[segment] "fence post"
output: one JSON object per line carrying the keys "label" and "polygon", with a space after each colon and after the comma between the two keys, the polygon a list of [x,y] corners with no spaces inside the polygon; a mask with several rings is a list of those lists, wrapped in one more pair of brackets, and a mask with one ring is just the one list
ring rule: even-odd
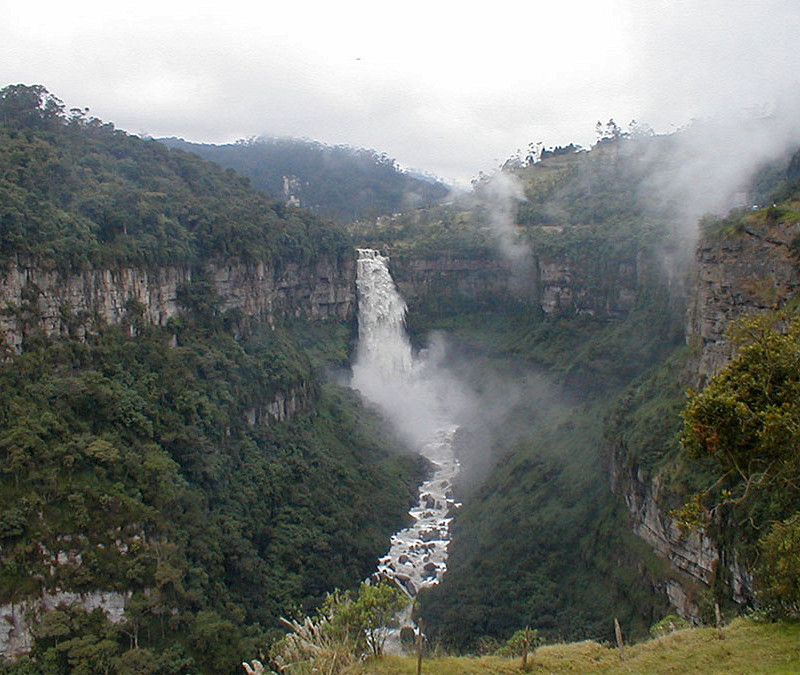
{"label": "fence post", "polygon": [[614,621],[615,633],[617,644],[618,650],[619,648],[620,659],[623,660],[625,659],[624,650],[624,646],[622,632],[617,618],[615,617]]}

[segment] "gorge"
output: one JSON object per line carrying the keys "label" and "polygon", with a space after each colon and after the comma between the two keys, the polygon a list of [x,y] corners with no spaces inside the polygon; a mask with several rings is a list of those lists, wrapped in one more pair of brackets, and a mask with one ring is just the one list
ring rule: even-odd
{"label": "gorge", "polygon": [[695,257],[684,249],[675,213],[648,195],[646,162],[662,143],[622,137],[587,151],[556,155],[528,166],[508,167],[524,198],[504,210],[531,259],[523,290],[492,235],[491,205],[477,197],[338,226],[248,189],[242,178],[189,155],[105,127],[34,116],[0,124],[0,186],[10,201],[0,244],[0,327],[4,349],[0,373],[0,441],[1,650],[67,669],[86,662],[86,644],[117,666],[141,657],[155,664],[190,663],[197,673],[228,672],[281,636],[280,616],[314,613],[334,588],[349,589],[376,572],[393,578],[415,598],[433,640],[471,653],[530,624],[548,641],[612,637],[611,615],[636,639],[671,611],[705,622],[712,595],[728,613],[753,600],[753,562],[712,527],[687,534],[671,514],[711,477],[709,468],[681,456],[679,433],[686,386],[701,386],[731,358],[726,329],[736,317],[794,306],[798,286],[796,200],[704,223]]}

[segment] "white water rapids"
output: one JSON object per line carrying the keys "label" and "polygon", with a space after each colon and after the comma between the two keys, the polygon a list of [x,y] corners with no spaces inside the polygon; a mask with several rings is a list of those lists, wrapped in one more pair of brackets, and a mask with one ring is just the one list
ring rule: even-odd
{"label": "white water rapids", "polygon": [[388,259],[375,250],[358,249],[357,284],[359,308],[359,346],[351,383],[367,399],[374,403],[399,431],[411,439],[416,449],[434,465],[433,475],[419,488],[419,501],[410,511],[414,524],[392,536],[390,550],[379,560],[378,575],[394,579],[413,599],[421,588],[438,583],[445,572],[452,510],[458,506],[453,500],[452,481],[460,469],[452,444],[457,427],[449,401],[453,399],[454,383],[436,367],[435,358],[430,352],[415,356],[405,331],[406,305],[388,271]]}

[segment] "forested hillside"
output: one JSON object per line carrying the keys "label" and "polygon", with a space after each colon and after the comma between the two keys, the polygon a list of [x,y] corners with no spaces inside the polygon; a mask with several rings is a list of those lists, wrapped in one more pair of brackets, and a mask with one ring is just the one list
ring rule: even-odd
{"label": "forested hillside", "polygon": [[199,144],[173,138],[158,140],[168,146],[193,153],[247,177],[256,189],[264,190],[275,198],[301,206],[319,215],[344,223],[356,220],[369,220],[381,215],[430,206],[444,199],[450,190],[440,181],[401,170],[392,159],[375,151],[344,146],[332,146],[300,139],[263,137],[226,145]]}
{"label": "forested hillside", "polygon": [[[690,261],[680,207],[662,202],[651,191],[653,174],[677,163],[675,140],[655,137],[602,143],[590,152],[561,155],[515,172],[527,201],[518,203],[515,219],[521,243],[530,247],[538,293],[533,307],[506,299],[489,302],[475,314],[462,305],[445,317],[437,313],[445,303],[412,305],[410,326],[418,330],[445,329],[458,335],[471,355],[503,367],[544,377],[560,394],[542,397],[541,386],[528,389],[491,436],[494,462],[485,481],[463,485],[465,506],[456,519],[448,576],[422,598],[422,613],[434,633],[447,644],[476,650],[529,624],[549,640],[603,635],[613,640],[613,618],[618,618],[629,635],[640,636],[668,610],[668,602],[692,620],[714,621],[714,602],[732,613],[752,603],[774,607],[776,587],[765,595],[753,582],[756,554],[791,538],[794,466],[790,437],[796,407],[785,398],[794,387],[794,367],[783,363],[794,335],[794,323],[782,324],[787,338],[757,338],[761,328],[746,328],[749,362],[741,365],[687,409],[682,452],[681,429],[686,387],[697,384],[698,342],[684,347],[685,303],[695,291],[687,275]],[[720,279],[716,270],[706,278],[720,284],[719,296],[747,306],[737,312],[755,312],[792,302],[798,273],[795,257],[797,213],[792,199],[796,160],[787,155],[758,171],[750,194],[775,205],[761,210],[742,209],[721,220],[705,219],[705,239],[739,237],[754,242],[749,253],[724,240],[714,253],[739,271]],[[744,433],[740,397],[746,382],[773,382],[769,402],[753,400],[762,422],[753,420],[745,456],[733,457],[717,445],[719,433]],[[588,293],[615,283],[614,268],[619,261],[636,265],[635,301],[621,314],[585,301]],[[653,521],[684,518],[667,532],[674,540],[661,542]],[[767,524],[789,518],[777,535],[756,545]],[[483,217],[485,246],[492,246],[491,217]],[[782,364],[780,376],[753,358]],[[724,329],[726,319],[714,314],[707,324]],[[472,208],[477,217],[492,203],[479,200]],[[545,273],[551,265],[560,269],[554,280]],[[566,302],[548,302],[554,293]]]}
{"label": "forested hillside", "polygon": [[[589,152],[560,155],[514,172],[519,197],[511,202],[517,245],[530,255],[529,282],[535,292],[517,297],[486,297],[481,306],[447,303],[424,296],[410,306],[409,328],[422,335],[432,329],[445,330],[471,359],[474,381],[496,376],[518,383],[515,400],[489,430],[472,431],[488,447],[478,450],[469,434],[464,439],[466,456],[490,453],[491,459],[478,478],[467,473],[462,487],[465,506],[456,518],[448,572],[442,584],[422,596],[422,615],[437,638],[460,649],[477,649],[506,639],[528,624],[548,640],[612,636],[615,615],[632,635],[641,635],[669,610],[662,589],[669,571],[629,530],[625,508],[611,492],[607,477],[606,428],[616,397],[682,344],[683,296],[678,288],[670,288],[670,272],[661,265],[662,255],[676,256],[680,238],[673,216],[648,204],[638,161],[604,147]],[[469,256],[480,236],[484,254],[501,258],[492,224],[498,206],[489,183],[478,186],[469,210],[433,221],[431,231],[448,240],[456,230],[447,223],[462,223],[464,251]],[[382,236],[400,232],[398,258],[413,257],[415,236],[405,234],[423,226],[417,222],[404,229],[399,219],[383,227]]]}
{"label": "forested hillside", "polygon": [[[421,186],[380,155],[268,140],[214,149],[269,178],[284,201],[285,160],[297,161],[301,204],[348,222],[338,225],[251,188],[247,179],[191,154],[127,134],[62,103],[43,88],[17,85],[0,91],[0,286],[4,352],[0,367],[0,597],[6,655],[30,654],[0,667],[8,673],[234,673],[284,633],[277,617],[313,614],[333,588],[353,588],[370,574],[406,515],[426,466],[354,392],[334,383],[348,369],[355,335],[354,246],[374,246],[390,256],[391,271],[408,304],[407,327],[415,347],[428,348],[474,403],[455,436],[461,465],[447,574],[416,604],[430,641],[451,650],[492,652],[527,625],[545,640],[614,639],[614,618],[631,640],[674,611],[696,622],[754,607],[771,616],[796,616],[798,365],[798,155],[787,154],[752,170],[744,208],[702,220],[695,249],[693,212],[664,181],[680,173],[687,146],[676,136],[620,135],[603,138],[589,151],[561,151],[476,181],[473,194],[439,205],[440,185],[406,202]],[[314,171],[301,178],[301,157]]]}
{"label": "forested hillside", "polygon": [[[666,550],[640,534],[653,524],[638,522],[634,507],[646,506],[665,518],[713,473],[680,453],[681,414],[695,361],[685,346],[685,305],[693,290],[690,275],[695,223],[687,222],[686,204],[662,198],[670,177],[681,171],[687,144],[679,138],[643,136],[602,141],[590,151],[558,153],[530,166],[507,168],[502,191],[491,177],[478,182],[473,196],[446,207],[384,219],[360,235],[392,252],[397,279],[410,298],[409,327],[421,343],[431,330],[443,330],[469,361],[465,368],[476,386],[497,376],[513,383],[514,402],[486,428],[464,430],[463,510],[456,516],[449,571],[441,585],[422,595],[421,611],[432,634],[461,650],[503,639],[528,624],[550,639],[613,636],[613,617],[619,618],[628,633],[640,636],[674,604],[695,620],[713,616],[714,574],[690,576],[669,564],[669,557],[687,556],[688,565],[709,565],[721,555],[708,538],[697,561],[691,548]],[[792,193],[796,161],[787,154],[762,167],[752,167],[751,201],[770,202]],[[637,503],[639,486],[619,480],[623,470],[661,477],[662,501]],[[491,261],[517,282],[500,285],[494,273],[475,276],[476,260]],[[754,211],[750,220],[783,219],[790,205]],[[486,420],[497,415],[498,401],[486,401]],[[715,593],[725,607],[733,595],[729,581],[728,592]]]}
{"label": "forested hillside", "polygon": [[36,259],[37,264],[70,268],[121,264],[159,265],[213,258],[270,261],[307,260],[322,251],[337,251],[348,245],[341,231],[303,211],[291,208],[249,188],[247,179],[182,151],[171,151],[155,141],[144,141],[78,110],[65,111],[62,103],[42,88],[20,86],[3,89],[1,113],[0,197],[4,206],[0,252],[5,260],[18,253]]}
{"label": "forested hillside", "polygon": [[[56,340],[37,328],[37,287],[27,284],[25,306],[2,306],[2,312],[25,313],[28,328],[18,352],[7,352],[0,366],[0,514],[0,600],[4,617],[3,650],[26,649],[26,624],[35,616],[32,651],[13,672],[235,672],[243,658],[261,654],[278,628],[278,617],[315,606],[333,587],[349,588],[370,574],[391,533],[403,524],[423,466],[403,450],[351,392],[324,382],[322,370],[346,364],[350,324],[249,323],[243,332],[242,311],[224,310],[212,284],[202,273],[204,260],[262,262],[275,266],[311,260],[318,252],[339,252],[347,240],[333,227],[251,190],[244,179],[193,156],[136,138],[80,113],[66,113],[57,99],[42,88],[17,86],[4,89],[0,101],[0,202],[2,206],[2,267],[7,270],[24,262],[24,270],[142,267],[179,262],[197,268],[178,292],[179,315],[160,326],[149,325],[142,302],[131,300],[118,326],[70,316],[70,306],[63,306],[64,322],[80,320],[89,330]],[[125,603],[125,614],[111,623],[104,612],[112,601]],[[91,604],[101,591],[105,600]]]}

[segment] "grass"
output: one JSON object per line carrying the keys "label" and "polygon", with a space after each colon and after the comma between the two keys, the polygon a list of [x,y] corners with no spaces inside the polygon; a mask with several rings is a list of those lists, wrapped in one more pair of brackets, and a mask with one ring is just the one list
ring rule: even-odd
{"label": "grass", "polygon": [[[625,660],[621,659],[618,650],[593,641],[542,646],[529,661],[529,673],[602,673],[606,674],[689,673],[719,674],[796,673],[800,672],[800,623],[758,623],[745,619],[737,619],[724,629],[724,639],[720,639],[713,628],[687,629],[625,648]],[[454,675],[513,674],[521,673],[521,659],[492,656],[479,657],[433,657],[424,659],[422,672],[428,675]],[[387,675],[416,673],[416,659],[410,656],[388,656],[381,660],[361,664],[348,671],[352,675]]]}

